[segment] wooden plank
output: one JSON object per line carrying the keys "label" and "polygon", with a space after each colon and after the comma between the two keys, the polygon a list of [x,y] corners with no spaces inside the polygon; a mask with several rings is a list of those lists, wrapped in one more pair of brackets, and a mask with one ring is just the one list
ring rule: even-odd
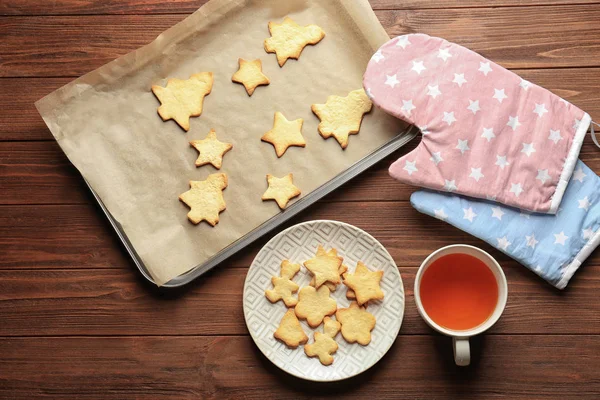
{"label": "wooden plank", "polygon": [[373,9],[378,10],[409,9],[442,9],[445,13],[448,9],[455,8],[487,8],[492,4],[494,8],[505,7],[533,6],[554,5],[567,5],[598,4],[597,0],[495,0],[486,2],[479,0],[382,0],[369,0]]}
{"label": "wooden plank", "polygon": [[[72,80],[71,78],[4,78],[0,82],[4,90],[0,91],[0,120],[11,122],[0,125],[0,141],[7,140],[53,140],[52,136],[34,106],[34,102]],[[546,88],[588,112],[596,120],[600,120],[600,81],[598,77],[600,73],[600,68],[568,68],[557,70],[514,70],[522,77]],[[154,113],[150,117],[156,117]]]}
{"label": "wooden plank", "polygon": [[36,2],[32,0],[5,0],[0,5],[0,15],[82,15],[105,14],[157,14],[172,13],[191,14],[209,0],[172,0],[168,1],[156,0],[133,0],[129,1],[111,0],[98,1],[80,0],[54,0],[50,2]]}
{"label": "wooden plank", "polygon": [[386,356],[369,371],[351,380],[328,384],[310,383],[287,375],[262,356],[249,337],[126,337],[48,338],[44,340],[25,338],[0,338],[0,362],[7,367],[0,370],[0,396],[13,399],[28,399],[42,397],[69,399],[199,398],[210,399],[294,399],[333,395],[337,398],[397,398],[424,399],[458,397],[462,399],[501,398],[522,399],[552,398],[571,399],[594,399],[600,390],[600,354],[597,350],[600,345],[600,336],[488,336],[472,339],[474,360],[472,368],[460,368],[453,365],[450,339],[439,336],[400,336]]}
{"label": "wooden plank", "polygon": [[[381,10],[376,13],[389,34],[393,36],[404,33],[421,32],[443,37],[468,47],[508,68],[538,68],[600,66],[600,32],[591,28],[590,21],[600,18],[600,7],[596,5],[583,5],[576,7],[569,6],[484,9],[452,9],[441,13],[437,10]],[[0,76],[76,76],[81,75],[149,42],[166,29],[182,19],[184,15],[170,15],[119,16],[0,17],[0,31],[3,35],[3,57],[0,63]]]}
{"label": "wooden plank", "polygon": [[116,235],[102,214],[99,207],[90,204],[83,206],[0,206],[0,268],[73,268],[82,267],[91,268],[122,267],[130,265],[134,269],[133,263],[129,261]]}
{"label": "wooden plank", "polygon": [[469,48],[507,68],[537,68],[597,66],[600,59],[600,33],[591,29],[590,16],[600,17],[600,7],[596,5],[580,6],[568,6],[544,7],[456,9],[440,11],[436,10],[418,10],[378,11],[377,15],[390,36],[417,32],[441,37]]}
{"label": "wooden plank", "polygon": [[[135,269],[126,254],[112,229],[98,209],[90,205],[70,205],[61,206],[50,205],[46,206],[0,206],[0,269],[39,269],[118,268]],[[384,245],[401,268],[418,266],[429,253],[442,246],[458,243],[468,244],[481,247],[502,262],[509,260],[507,256],[478,239],[443,222],[418,212],[412,208],[408,202],[331,202],[317,204],[223,264],[228,266],[246,268],[252,261],[256,253],[268,239],[286,227],[304,221],[319,219],[335,219],[352,224],[370,233]],[[600,265],[600,251],[591,255],[588,265]],[[185,210],[182,204],[182,218],[185,218]]]}
{"label": "wooden plank", "polygon": [[[0,205],[35,204],[89,204],[95,202],[83,180],[55,142],[0,142]],[[362,174],[341,188],[326,197],[321,201],[328,202],[375,201],[408,201],[411,195],[417,188],[396,181],[389,177],[388,168],[397,158],[411,151],[418,145],[420,138],[416,138],[409,144]],[[596,171],[600,171],[600,153],[589,137],[583,146],[580,158]]]}
{"label": "wooden plank", "polygon": [[[165,292],[145,283],[136,271],[129,269],[107,270],[22,270],[0,271],[0,313],[3,322],[0,326],[0,336],[64,336],[115,335],[242,335],[247,333],[241,302],[247,268],[230,268],[222,266],[188,287]],[[514,261],[505,261],[503,265],[509,285],[509,294],[507,307],[501,319],[489,332],[497,334],[588,334],[600,332],[600,302],[596,301],[600,285],[600,266],[584,266],[565,293],[548,285]],[[405,290],[405,315],[401,331],[402,335],[429,334],[434,333],[418,315],[414,302],[413,291],[416,267],[402,267],[401,272]],[[345,286],[338,288],[344,294]],[[283,307],[279,304],[272,307]]]}
{"label": "wooden plank", "polygon": [[69,161],[55,141],[44,141],[42,142],[0,142],[0,190],[0,204],[55,204],[92,203],[93,199],[84,181],[74,166]]}
{"label": "wooden plank", "polygon": [[[0,6],[0,15],[82,15],[105,14],[153,14],[176,13],[188,14],[193,12],[208,0],[172,0],[168,2],[157,0],[138,0],[125,2],[117,0],[107,0],[99,2],[90,2],[86,0],[55,0],[51,2],[41,2],[34,0],[5,0]],[[466,8],[483,7],[487,5],[477,0],[405,0],[401,1],[395,0],[369,0],[373,9],[433,9],[442,8],[446,10],[450,8]],[[545,5],[586,4],[595,4],[598,0],[497,0],[493,2],[494,7]]]}
{"label": "wooden plank", "polygon": [[0,124],[0,141],[7,140],[54,140],[52,135],[35,107],[34,103],[41,98],[66,84],[74,78],[66,78],[10,78],[0,79],[0,86],[3,88],[0,91],[0,120],[11,122]]}

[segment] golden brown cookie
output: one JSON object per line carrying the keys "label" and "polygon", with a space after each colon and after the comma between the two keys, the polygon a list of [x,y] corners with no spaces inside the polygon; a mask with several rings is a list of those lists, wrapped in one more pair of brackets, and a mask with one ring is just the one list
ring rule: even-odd
{"label": "golden brown cookie", "polygon": [[298,272],[301,268],[300,264],[294,264],[284,259],[281,264],[281,271],[279,277],[272,277],[271,279],[273,286],[273,290],[266,290],[265,294],[268,300],[272,303],[282,300],[287,307],[292,307],[296,305],[298,300],[292,294],[298,291],[299,287],[292,279]]}
{"label": "golden brown cookie", "polygon": [[[356,296],[353,290],[347,287],[346,291],[346,295],[347,299],[351,300],[355,300],[356,298]],[[347,271],[346,273],[341,274],[342,278],[345,279],[347,275]],[[365,303],[364,306],[366,307],[368,303]]]}
{"label": "golden brown cookie", "polygon": [[304,266],[314,275],[315,280],[314,284],[317,289],[326,282],[330,282],[335,285],[339,284],[341,281],[339,271],[343,261],[343,258],[338,256],[337,253],[326,252],[320,244],[314,257],[304,262]]}
{"label": "golden brown cookie", "polygon": [[336,96],[329,96],[325,104],[313,104],[311,108],[314,113],[321,121],[317,127],[321,136],[326,139],[332,136],[337,140],[343,149],[347,147],[350,134],[356,134],[359,132],[363,115],[371,110],[372,103],[362,88],[351,92],[346,97]]}
{"label": "golden brown cookie", "polygon": [[301,319],[306,319],[309,325],[314,328],[321,324],[325,316],[333,315],[337,309],[337,303],[335,299],[331,298],[329,289],[325,286],[321,286],[318,290],[311,286],[301,288],[298,294],[298,302],[295,308],[296,316]]}
{"label": "golden brown cookie", "polygon": [[[335,291],[337,287],[337,285],[330,282],[325,282],[324,285],[325,285],[329,288],[331,292]],[[346,265],[342,264],[339,269],[338,273],[342,276],[346,272],[348,268]],[[315,279],[314,274],[309,284],[310,285],[314,287],[315,285]],[[337,251],[334,250],[336,249],[332,249],[332,251],[335,251],[335,255],[337,255]]]}
{"label": "golden brown cookie", "polygon": [[328,365],[332,364],[334,360],[332,356],[338,349],[338,345],[334,339],[340,329],[340,323],[328,317],[324,317],[324,332],[315,332],[314,337],[314,342],[311,344],[306,344],[304,347],[305,354],[310,357],[319,357],[320,362],[324,365]]}
{"label": "golden brown cookie", "polygon": [[190,181],[190,190],[180,195],[179,199],[191,208],[187,215],[191,223],[198,224],[205,219],[211,226],[215,226],[219,221],[219,213],[227,208],[223,196],[222,191],[227,187],[228,183],[227,175],[223,173],[216,173],[208,176],[207,180],[201,181]]}
{"label": "golden brown cookie", "polygon": [[376,323],[375,317],[357,304],[356,302],[352,302],[348,308],[338,309],[336,313],[336,320],[341,323],[341,331],[342,335],[347,342],[352,343],[357,342],[362,345],[368,345],[371,340],[371,332],[374,328]]}
{"label": "golden brown cookie", "polygon": [[264,134],[261,138],[262,141],[270,143],[274,146],[277,156],[280,157],[285,153],[290,146],[305,147],[306,143],[304,138],[301,132],[303,121],[302,119],[297,119],[289,122],[282,113],[276,111],[274,118],[274,125],[272,129]]}
{"label": "golden brown cookie", "polygon": [[157,85],[152,85],[152,91],[161,103],[158,112],[161,118],[165,121],[172,119],[182,128],[186,131],[190,129],[189,118],[200,116],[203,108],[203,101],[205,96],[211,93],[214,78],[212,72],[204,72],[192,75],[189,79],[185,80],[174,78],[168,79],[166,87],[162,87]]}
{"label": "golden brown cookie", "polygon": [[239,58],[239,69],[232,77],[232,81],[238,83],[243,84],[249,96],[251,96],[256,88],[257,87],[263,85],[269,85],[270,81],[262,72],[262,64],[260,59],[249,61]]}
{"label": "golden brown cookie", "polygon": [[270,174],[267,174],[267,178],[268,188],[262,196],[262,201],[271,200],[275,200],[280,208],[281,209],[285,209],[290,199],[300,195],[301,191],[293,184],[293,176],[291,173],[281,178],[278,178]]}
{"label": "golden brown cookie", "polygon": [[211,129],[206,138],[201,140],[194,140],[190,142],[190,145],[196,149],[200,153],[195,163],[196,166],[198,167],[211,163],[216,169],[220,169],[222,165],[222,161],[224,154],[231,150],[233,146],[232,144],[222,142],[217,139],[215,130]]}
{"label": "golden brown cookie", "polygon": [[380,282],[383,276],[383,271],[370,271],[365,264],[359,261],[355,271],[353,274],[349,273],[345,274],[343,282],[347,287],[353,291],[359,305],[362,305],[371,300],[380,300],[384,298],[384,294],[380,286]]}
{"label": "golden brown cookie", "polygon": [[264,44],[265,51],[269,53],[275,53],[280,67],[284,65],[289,58],[298,59],[305,46],[309,44],[314,45],[321,41],[325,35],[324,31],[317,25],[300,26],[289,17],[285,17],[282,23],[269,22],[268,27],[272,37],[265,39]]}
{"label": "golden brown cookie", "polygon": [[289,309],[283,317],[278,328],[274,333],[274,337],[284,343],[291,348],[295,348],[302,344],[306,343],[309,340],[303,329],[293,309]]}

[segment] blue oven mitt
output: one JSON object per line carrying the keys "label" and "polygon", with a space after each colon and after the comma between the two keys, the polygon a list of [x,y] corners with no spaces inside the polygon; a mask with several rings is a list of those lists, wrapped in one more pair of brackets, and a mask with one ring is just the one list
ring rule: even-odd
{"label": "blue oven mitt", "polygon": [[426,190],[418,191],[411,195],[411,204],[419,211],[445,221],[485,241],[515,259],[559,289],[564,289],[574,273],[600,242],[600,178],[582,162],[578,160],[560,206],[556,215],[527,213],[491,201],[482,200]]}

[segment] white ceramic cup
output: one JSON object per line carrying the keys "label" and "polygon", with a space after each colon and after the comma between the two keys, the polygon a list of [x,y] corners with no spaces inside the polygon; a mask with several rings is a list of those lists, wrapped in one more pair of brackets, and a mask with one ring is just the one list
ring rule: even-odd
{"label": "white ceramic cup", "polygon": [[[469,338],[485,331],[495,324],[500,317],[506,305],[508,288],[506,278],[499,264],[490,254],[478,248],[467,245],[458,244],[444,247],[435,251],[426,258],[421,265],[416,275],[414,289],[414,296],[418,311],[421,316],[429,326],[441,333],[453,338],[453,344],[455,363],[459,366],[466,366],[470,364],[470,353]],[[444,256],[457,253],[470,255],[482,261],[494,274],[498,287],[498,297],[496,307],[490,317],[480,325],[468,330],[453,330],[445,328],[437,324],[428,316],[423,307],[420,295],[420,285],[423,274],[432,263],[438,259]]]}

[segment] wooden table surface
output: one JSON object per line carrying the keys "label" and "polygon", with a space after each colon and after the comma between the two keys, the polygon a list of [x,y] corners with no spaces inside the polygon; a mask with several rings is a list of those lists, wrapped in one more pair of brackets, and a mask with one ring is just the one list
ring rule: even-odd
{"label": "wooden table surface", "polygon": [[[249,336],[242,314],[242,288],[248,265],[266,239],[245,250],[198,281],[180,290],[162,291],[146,283],[128,257],[80,177],[57,146],[32,103],[71,80],[151,41],[162,31],[184,18],[204,2],[197,0],[1,0],[0,5],[0,397],[8,399],[55,398],[257,398],[296,398],[330,394],[354,398],[557,398],[600,398],[600,252],[595,252],[561,293],[518,264],[479,240],[412,209],[408,201],[412,188],[393,181],[386,172],[393,159],[414,147],[418,140],[309,209],[291,223],[321,218],[342,220],[368,231],[387,247],[401,270],[406,292],[406,311],[399,338],[381,362],[361,376],[336,384],[312,384],[293,378],[278,370],[259,352]],[[583,0],[500,0],[484,2],[475,0],[372,0],[373,9],[391,36],[415,31],[440,36],[468,47],[561,96],[600,120],[600,2]],[[473,340],[473,365],[467,369],[453,366],[450,339],[436,334],[417,316],[412,289],[418,264],[433,250],[455,242],[480,246],[501,261],[509,283],[509,301],[503,317],[488,333]],[[600,153],[587,138],[580,158],[600,172]]]}

